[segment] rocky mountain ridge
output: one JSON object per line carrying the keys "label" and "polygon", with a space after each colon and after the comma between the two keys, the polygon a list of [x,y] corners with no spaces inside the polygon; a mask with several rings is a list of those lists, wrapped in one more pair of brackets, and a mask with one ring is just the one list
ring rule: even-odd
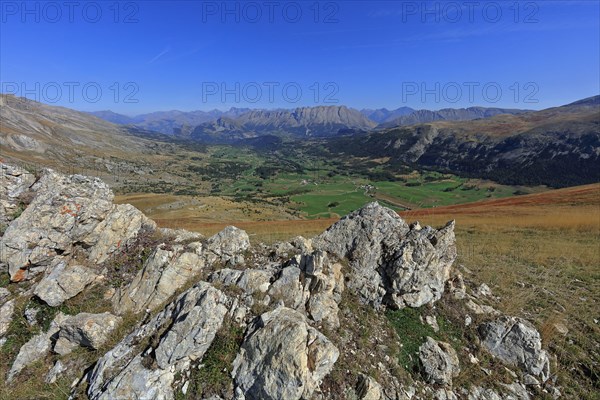
{"label": "rocky mountain ridge", "polygon": [[493,117],[493,116],[506,114],[511,115],[517,115],[533,111],[529,110],[482,107],[470,107],[468,108],[446,108],[435,111],[431,110],[414,110],[413,112],[385,121],[378,126],[378,128],[390,128],[400,126],[406,126],[432,122],[439,121],[465,121]]}
{"label": "rocky mountain ridge", "polygon": [[258,135],[281,133],[300,135],[327,136],[334,136],[341,130],[370,130],[376,127],[380,129],[446,120],[451,121],[463,121],[490,117],[502,114],[519,114],[531,111],[529,110],[477,107],[455,109],[449,108],[436,111],[428,110],[415,110],[409,107],[402,107],[392,110],[384,109],[363,109],[359,111],[343,106],[317,106],[292,109],[275,109],[271,110],[240,108],[232,108],[227,111],[216,110],[183,112],[178,110],[157,112],[130,117],[109,111],[90,112],[90,114],[116,124],[128,125],[169,135],[179,135],[188,136],[194,132],[197,139],[226,140],[241,139]]}
{"label": "rocky mountain ridge", "polygon": [[[2,164],[1,184],[4,221],[8,225],[0,240],[0,272],[10,277],[11,283],[0,289],[0,335],[4,394],[35,381],[70,382],[70,398],[109,399],[404,399],[528,399],[538,395],[559,396],[548,355],[534,326],[525,320],[500,314],[488,302],[493,297],[486,285],[470,288],[454,264],[456,253],[453,221],[439,230],[405,222],[395,212],[373,203],[353,212],[313,239],[297,238],[271,245],[251,244],[247,233],[231,226],[211,238],[181,230],[162,229],[130,205],[112,205],[112,193],[101,180],[77,175],[62,175],[47,169],[37,177],[18,167]],[[432,333],[412,344],[418,347],[406,360],[419,368],[412,369],[401,363],[403,337],[398,336],[387,320],[390,315],[420,315],[413,322]],[[445,314],[457,316],[451,321],[467,340],[436,338]],[[476,380],[472,367],[460,375],[467,365],[479,366],[497,379]],[[483,356],[492,359],[484,367]]]}
{"label": "rocky mountain ridge", "polygon": [[389,157],[391,165],[413,165],[420,168],[435,169],[480,178],[490,179],[500,183],[518,185],[548,185],[554,187],[565,187],[600,181],[600,110],[598,103],[600,95],[564,106],[516,115],[499,115],[491,118],[474,121],[439,121],[427,124],[389,129],[357,137],[335,138],[325,144],[335,154],[342,152],[348,155],[376,158]]}

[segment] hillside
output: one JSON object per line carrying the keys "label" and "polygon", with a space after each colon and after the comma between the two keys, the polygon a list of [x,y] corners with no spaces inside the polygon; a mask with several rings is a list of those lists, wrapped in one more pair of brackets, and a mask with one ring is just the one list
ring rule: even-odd
{"label": "hillside", "polygon": [[360,137],[346,137],[331,141],[326,144],[332,154],[345,154],[354,156],[375,158],[388,157],[390,167],[407,164],[422,168],[430,168],[475,177],[491,179],[504,184],[547,185],[558,187],[570,186],[600,181],[600,108],[598,96],[568,105],[519,115],[501,115],[481,120],[458,122],[445,121],[387,130]]}
{"label": "hillside", "polygon": [[378,128],[387,128],[420,124],[438,121],[465,121],[488,118],[498,115],[508,114],[509,115],[518,115],[532,111],[530,110],[494,108],[478,107],[470,107],[461,109],[447,108],[436,111],[426,110],[414,110],[411,112],[392,119],[389,118],[378,126]]}
{"label": "hillside", "polygon": [[468,269],[454,264],[458,254],[453,220],[439,229],[406,222],[394,212],[373,202],[354,212],[312,239],[298,238],[269,245],[251,244],[247,233],[231,226],[211,237],[180,230],[160,229],[133,206],[112,204],[113,194],[101,180],[77,175],[67,176],[46,170],[38,177],[4,163],[0,188],[8,195],[4,210],[21,209],[11,215],[0,242],[2,269],[0,341],[0,393],[3,398],[37,398],[50,395],[95,399],[130,398],[193,399],[366,399],[492,398],[519,399],[589,393],[587,383],[566,373],[561,352],[558,364],[542,343],[542,334],[534,324],[518,314],[507,315],[496,309],[499,298],[490,287],[470,279]]}

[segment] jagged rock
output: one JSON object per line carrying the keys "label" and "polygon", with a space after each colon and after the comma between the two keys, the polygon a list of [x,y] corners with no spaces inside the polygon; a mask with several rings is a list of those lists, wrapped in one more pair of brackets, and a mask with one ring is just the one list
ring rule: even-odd
{"label": "jagged rock", "polygon": [[356,393],[359,400],[388,400],[384,393],[383,389],[379,383],[371,377],[361,374],[359,377]]}
{"label": "jagged rock", "polygon": [[384,249],[400,239],[409,231],[408,225],[393,211],[383,207],[376,203],[371,203],[356,211],[349,214],[333,225],[323,233],[312,240],[313,248],[323,250],[341,259],[349,258],[352,277],[348,282],[348,288],[360,294],[364,300],[376,305],[380,305],[386,292],[380,270],[384,261]]}
{"label": "jagged rock", "polygon": [[438,231],[429,227],[423,228],[417,225],[410,227],[395,212],[376,203],[371,203],[348,215],[313,240],[313,248],[324,250],[340,258],[348,258],[350,267],[348,287],[360,295],[363,300],[378,308],[385,301],[395,307],[418,307],[440,298],[450,274],[450,268],[456,257],[456,251],[453,221]]}
{"label": "jagged rock", "polygon": [[3,304],[0,308],[0,338],[4,336],[8,330],[14,313],[15,305],[15,300],[9,300]]}
{"label": "jagged rock", "polygon": [[79,265],[68,265],[63,260],[58,266],[52,269],[48,275],[46,275],[34,289],[34,294],[49,305],[56,308],[66,300],[75,296],[81,292],[98,277],[92,269]]}
{"label": "jagged rock", "polygon": [[47,169],[40,180],[33,185],[35,197],[19,218],[12,222],[0,241],[0,261],[8,264],[12,282],[31,278],[41,272],[57,258],[63,258],[71,252],[74,243],[82,242],[104,218],[112,207],[113,194],[105,183],[98,179],[75,175],[67,176],[59,174]]}
{"label": "jagged rock", "polygon": [[211,274],[208,280],[213,283],[218,283],[227,286],[236,286],[243,290],[246,294],[265,293],[269,290],[270,282],[273,275],[271,271],[264,270],[248,269],[242,271],[225,268]]}
{"label": "jagged rock", "polygon": [[11,294],[11,293],[8,289],[0,287],[0,305],[4,303],[9,297]]}
{"label": "jagged rock", "polygon": [[261,399],[294,399],[309,398],[318,384],[331,370],[339,355],[337,348],[323,335],[315,329],[310,327],[302,314],[289,308],[281,307],[258,317],[250,326],[246,334],[240,350],[234,362],[232,374],[237,391],[248,400]]}
{"label": "jagged rock", "polygon": [[135,240],[140,232],[145,231],[152,231],[156,229],[156,223],[149,219],[140,211],[131,205],[125,204],[123,205],[114,205],[107,215],[83,241],[86,246],[91,246],[89,255],[89,259],[93,262],[99,264],[107,260],[109,256],[118,250],[124,249]]}
{"label": "jagged rock", "polygon": [[118,290],[113,298],[113,309],[118,314],[123,314],[129,311],[137,313],[147,309],[153,309],[161,305],[190,279],[199,273],[205,265],[202,259],[195,253],[185,252],[183,246],[177,244],[169,251],[158,246],[145,262],[143,268],[136,275],[131,283],[125,287]]}
{"label": "jagged rock", "polygon": [[96,349],[106,342],[110,335],[123,319],[107,312],[100,314],[81,313],[75,316],[70,317],[65,321],[61,325],[57,340],[53,349],[57,354],[65,355],[69,353],[75,348],[79,346]]}
{"label": "jagged rock", "polygon": [[304,307],[306,300],[304,289],[301,278],[302,272],[298,264],[295,263],[282,269],[279,273],[276,279],[272,284],[269,290],[269,295],[274,299],[283,301],[285,306],[296,310]]}
{"label": "jagged rock", "polygon": [[516,365],[524,371],[539,377],[545,382],[550,375],[549,366],[549,359],[546,351],[542,350],[540,334],[529,322],[520,318],[503,316],[494,321],[488,322],[483,324],[479,327],[479,331],[482,337],[482,344],[488,351],[503,361],[509,364]]}
{"label": "jagged rock", "polygon": [[55,318],[51,323],[49,329],[45,332],[40,333],[32,338],[26,343],[20,349],[7,376],[7,382],[11,382],[17,374],[21,372],[26,367],[45,356],[51,349],[53,336],[57,334],[60,329],[61,324],[68,319],[68,316],[59,312]]}
{"label": "jagged rock", "polygon": [[[99,359],[95,366],[88,376],[88,395],[91,400],[128,398],[151,399],[173,399],[174,395],[172,387],[176,374],[188,370],[192,361],[201,360],[222,325],[223,319],[228,312],[232,312],[230,300],[224,294],[207,283],[200,282],[180,295],[147,323],[141,326],[125,337],[121,342]],[[146,347],[135,346],[154,335],[157,342]]]}
{"label": "jagged rock", "polygon": [[221,261],[222,263],[240,264],[244,262],[243,252],[247,250],[250,246],[249,238],[246,232],[233,226],[229,226],[207,240],[207,261],[210,265],[217,261]]}
{"label": "jagged rock", "polygon": [[326,253],[321,251],[316,251],[310,254],[297,255],[283,268],[269,290],[269,294],[272,298],[282,300],[284,305],[307,314],[314,322],[326,324],[329,328],[335,328],[339,326],[338,307],[344,287],[344,277],[342,273],[342,265],[338,263],[332,263]]}
{"label": "jagged rock", "polygon": [[295,236],[290,242],[291,245],[301,254],[305,254],[313,252],[312,240],[310,239],[305,238],[301,236]]}
{"label": "jagged rock", "polygon": [[339,327],[338,308],[344,288],[344,277],[342,273],[342,265],[338,263],[331,263],[326,253],[320,251],[316,251],[311,254],[300,257],[300,269],[305,272],[304,281],[304,286],[309,290],[309,298],[306,307],[306,311],[312,320],[318,323],[323,322],[331,328],[335,328]]}
{"label": "jagged rock", "polygon": [[153,230],[156,225],[131,205],[112,205],[113,193],[105,183],[98,179],[76,175],[63,175],[46,169],[39,181],[35,183],[31,189],[34,196],[31,202],[18,219],[12,222],[0,241],[0,262],[7,264],[12,281],[20,281],[31,278],[49,268],[57,266],[68,259],[76,245],[89,250],[89,257],[93,262],[100,263],[104,261],[113,253],[131,243],[142,229]]}
{"label": "jagged rock", "polygon": [[0,224],[8,225],[13,219],[19,208],[20,204],[19,197],[23,194],[28,191],[35,181],[35,176],[22,168],[16,166],[0,163]]}
{"label": "jagged rock", "polygon": [[51,384],[55,383],[59,376],[67,370],[67,367],[60,361],[62,360],[57,360],[54,365],[51,369],[46,376],[45,381],[46,383]]}
{"label": "jagged rock", "polygon": [[508,393],[502,397],[506,400],[530,400],[531,397],[527,391],[527,389],[521,384],[517,382],[514,382],[510,384],[506,384],[500,383],[500,386],[504,388]]}
{"label": "jagged rock", "polygon": [[387,301],[393,306],[401,308],[406,306],[413,307],[419,307],[423,305],[440,299],[450,275],[450,269],[457,255],[456,250],[454,231],[454,222],[452,221],[439,231],[424,228],[420,230],[413,229],[408,232],[403,240],[392,245],[390,251],[392,255],[383,267],[386,273],[384,282],[387,282]]}
{"label": "jagged rock", "polygon": [[448,343],[437,341],[428,336],[426,341],[419,349],[419,358],[423,367],[423,375],[427,382],[431,383],[452,386],[452,378],[458,376],[460,371],[458,358],[456,352]]}

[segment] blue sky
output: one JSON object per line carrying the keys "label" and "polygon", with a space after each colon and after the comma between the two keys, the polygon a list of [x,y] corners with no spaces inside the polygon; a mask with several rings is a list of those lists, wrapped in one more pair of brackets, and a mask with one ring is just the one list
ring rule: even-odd
{"label": "blue sky", "polygon": [[234,107],[270,108],[341,104],[357,108],[401,107],[429,108],[481,106],[539,109],[563,104],[600,93],[600,1],[475,1],[324,1],[276,1],[239,2],[185,1],[80,2],[71,8],[62,2],[23,2],[2,1],[0,12],[0,78],[2,90],[49,103],[87,111],[108,109],[130,115],[159,110],[204,110]]}

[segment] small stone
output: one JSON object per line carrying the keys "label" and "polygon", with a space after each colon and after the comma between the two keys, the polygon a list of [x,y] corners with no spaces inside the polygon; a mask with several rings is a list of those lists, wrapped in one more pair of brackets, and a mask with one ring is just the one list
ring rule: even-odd
{"label": "small stone", "polygon": [[45,379],[45,383],[51,384],[55,383],[58,378],[61,374],[67,370],[67,369],[60,360],[57,360],[56,362],[47,375]]}
{"label": "small stone", "polygon": [[434,332],[439,332],[439,326],[438,324],[435,316],[431,316],[429,315],[425,317],[425,319],[426,323],[433,328]]}
{"label": "small stone", "polygon": [[454,349],[447,343],[437,341],[428,336],[426,341],[419,349],[419,358],[423,367],[423,375],[427,382],[435,384],[439,384],[452,386],[452,378],[458,376],[460,370],[458,357]]}

